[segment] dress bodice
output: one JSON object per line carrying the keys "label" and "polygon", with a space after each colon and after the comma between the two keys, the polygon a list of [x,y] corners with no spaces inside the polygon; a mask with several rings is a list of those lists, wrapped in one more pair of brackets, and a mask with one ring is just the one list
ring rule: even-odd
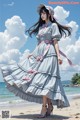
{"label": "dress bodice", "polygon": [[61,36],[60,32],[59,31],[58,27],[56,23],[53,23],[49,21],[49,22],[41,26],[39,29],[37,36],[36,35],[37,40],[43,41],[44,40],[52,40],[57,39],[55,40],[60,40]]}

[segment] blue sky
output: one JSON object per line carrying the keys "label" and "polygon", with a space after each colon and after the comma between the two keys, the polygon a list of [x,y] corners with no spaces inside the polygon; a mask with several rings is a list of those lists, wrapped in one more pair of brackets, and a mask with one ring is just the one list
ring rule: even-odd
{"label": "blue sky", "polygon": [[[9,18],[10,18],[15,15],[16,15],[20,16],[23,21],[27,25],[27,29],[28,28],[34,24],[38,19],[37,6],[42,3],[48,5],[49,5],[48,2],[50,0],[0,0],[0,31],[4,31],[5,27],[5,21]],[[76,21],[79,25],[80,23],[80,16],[79,18],[80,14],[79,12],[80,10],[80,4],[78,5],[60,5],[58,6],[63,6],[65,10],[70,11],[70,16],[66,19],[69,21],[73,20]],[[26,47],[32,50],[34,49],[36,42],[36,41],[33,37],[33,39],[30,38],[30,39],[22,50],[21,48],[21,51],[24,51]],[[56,5],[51,4],[51,5],[54,9],[58,4]],[[53,0],[56,1],[65,1],[63,0]],[[34,43],[32,44],[30,44],[33,40],[34,39]],[[11,4],[14,3],[14,5],[10,6],[10,4]],[[80,32],[79,30],[77,35],[80,34]],[[66,0],[70,2],[71,1],[73,0]]]}
{"label": "blue sky", "polygon": [[[0,0],[0,32],[4,32],[5,28],[6,29],[5,25],[5,21],[10,18],[16,15],[19,16],[26,25],[26,28],[28,28],[33,25],[33,24],[37,22],[39,15],[38,17],[37,9],[38,5],[42,3],[48,5],[49,5],[48,2],[49,0]],[[60,5],[56,4],[56,5],[51,4],[50,7],[51,5],[54,9],[57,6],[62,6],[66,11],[70,11],[70,14],[68,18],[67,19],[68,22],[73,21],[75,21],[80,27],[80,4],[78,5]],[[31,51],[35,48],[36,44],[36,38],[34,37],[32,38],[28,38],[27,44],[26,42],[25,45],[21,48],[20,49],[21,52],[24,52],[25,49],[30,49]],[[77,39],[80,35],[80,29],[78,29],[77,33],[77,37],[76,35]],[[55,1],[65,1],[63,0],[54,0]],[[66,0],[70,2],[71,1],[73,0]],[[52,2],[53,0],[51,0]],[[75,0],[77,1],[79,0]]]}

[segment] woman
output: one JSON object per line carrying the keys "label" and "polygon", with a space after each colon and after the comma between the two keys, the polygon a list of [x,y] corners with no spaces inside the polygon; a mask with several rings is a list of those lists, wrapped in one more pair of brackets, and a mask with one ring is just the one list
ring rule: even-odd
{"label": "woman", "polygon": [[38,41],[38,44],[34,51],[23,61],[19,63],[9,64],[5,66],[4,64],[1,68],[2,74],[7,86],[7,88],[17,96],[21,97],[22,99],[27,100],[31,102],[42,103],[42,105],[41,114],[37,117],[43,118],[49,116],[53,110],[53,105],[55,105],[59,108],[68,107],[69,105],[69,103],[66,96],[61,83],[59,69],[59,64],[62,64],[62,60],[59,51],[58,41],[59,41],[63,34],[67,35],[68,32],[68,36],[69,35],[71,34],[70,29],[69,27],[63,26],[58,23],[54,18],[54,12],[52,7],[41,4],[38,8],[38,12],[40,16],[39,21],[33,26],[28,30],[25,32],[28,32],[30,36],[33,34],[35,34]]}

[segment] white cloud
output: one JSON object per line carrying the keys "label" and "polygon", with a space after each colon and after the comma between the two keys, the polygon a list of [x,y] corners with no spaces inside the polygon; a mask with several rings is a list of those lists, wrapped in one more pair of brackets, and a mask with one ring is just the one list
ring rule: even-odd
{"label": "white cloud", "polygon": [[15,3],[12,1],[11,3],[6,3],[2,5],[5,7],[9,7],[7,6],[12,7],[13,7]]}
{"label": "white cloud", "polygon": [[74,21],[72,21],[68,22],[67,19],[70,15],[70,11],[66,11],[63,7],[59,6],[57,6],[56,8],[55,6],[54,12],[54,16],[59,23],[68,25],[69,26],[72,28],[72,35],[69,37],[62,37],[60,42],[59,43],[59,47],[61,50],[62,51],[66,54],[69,59],[74,63],[72,64],[76,64],[74,66],[70,66],[68,63],[67,59],[66,59],[62,56],[61,56],[63,60],[63,64],[60,66],[60,70],[63,72],[61,73],[62,79],[66,80],[64,79],[68,78],[66,79],[70,79],[73,74],[73,73],[78,72],[80,72],[80,55],[79,57],[80,51],[80,38],[77,33],[78,33],[79,25]]}
{"label": "white cloud", "polygon": [[22,47],[23,47],[27,40],[28,36],[26,35],[25,34],[25,23],[23,23],[21,18],[18,16],[14,16],[11,18],[6,20],[5,24],[6,28],[4,31],[5,32],[0,32],[0,63],[6,62],[4,63],[8,62],[13,61],[11,60],[18,61],[21,56],[21,52],[18,50]]}
{"label": "white cloud", "polygon": [[9,38],[7,42],[7,46],[5,46],[9,49],[11,47],[16,47],[16,45],[19,49],[20,48],[25,44],[27,37],[25,34],[25,24],[24,24],[19,16],[15,16],[10,19],[8,19],[5,23],[5,27],[6,25],[7,30],[5,30],[5,34],[7,34]]}
{"label": "white cloud", "polygon": [[70,12],[65,10],[63,7],[59,6],[55,7],[57,8],[54,8],[54,16],[57,21],[61,23],[65,23],[63,24],[67,23],[66,17],[67,18],[69,16]]}
{"label": "white cloud", "polygon": [[9,6],[13,6],[14,4],[14,2],[12,2],[7,5]]}
{"label": "white cloud", "polygon": [[8,50],[4,52],[0,55],[0,62],[5,63],[9,62],[13,60],[16,61],[14,60],[19,61],[19,58],[21,55],[20,51],[17,49],[11,49],[9,50]]}
{"label": "white cloud", "polygon": [[[77,40],[77,32],[79,27],[76,22],[72,21],[69,23],[67,24],[72,27],[72,35],[69,37],[64,38],[64,36],[61,40],[60,43],[60,47],[63,52],[64,50],[64,52],[68,57],[69,58],[71,59],[74,64],[78,65],[78,69],[80,66],[80,59],[79,55],[80,49],[80,36]],[[66,62],[68,61],[64,62],[66,63],[65,66],[63,63],[63,68],[66,69],[70,69],[69,65],[68,67],[68,62],[67,64]],[[74,66],[73,70],[75,70],[76,66]],[[77,68],[76,70],[78,70]]]}

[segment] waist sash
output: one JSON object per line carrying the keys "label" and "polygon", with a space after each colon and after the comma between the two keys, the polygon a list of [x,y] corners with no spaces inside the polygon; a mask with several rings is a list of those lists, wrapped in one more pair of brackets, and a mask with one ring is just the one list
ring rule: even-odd
{"label": "waist sash", "polygon": [[[40,39],[38,45],[40,45],[40,43],[45,42],[47,44],[48,44],[43,54],[43,56],[41,56],[41,61],[45,55],[48,51],[51,43],[52,44],[53,44],[53,40],[44,40],[40,41]],[[63,56],[68,60],[69,65],[73,65],[72,61],[60,50],[59,49],[59,53]]]}

